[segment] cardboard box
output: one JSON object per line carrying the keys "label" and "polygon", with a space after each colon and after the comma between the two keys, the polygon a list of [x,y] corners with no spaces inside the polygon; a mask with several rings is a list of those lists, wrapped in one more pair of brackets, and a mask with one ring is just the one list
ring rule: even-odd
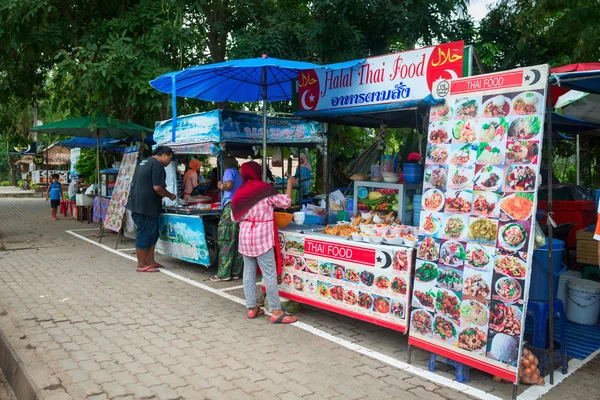
{"label": "cardboard box", "polygon": [[83,194],[77,194],[76,197],[76,205],[79,206],[88,206],[93,205],[94,201],[94,197]]}
{"label": "cardboard box", "polygon": [[586,229],[576,231],[576,261],[579,263],[591,265],[598,265],[598,242],[593,237],[595,232],[590,232]]}

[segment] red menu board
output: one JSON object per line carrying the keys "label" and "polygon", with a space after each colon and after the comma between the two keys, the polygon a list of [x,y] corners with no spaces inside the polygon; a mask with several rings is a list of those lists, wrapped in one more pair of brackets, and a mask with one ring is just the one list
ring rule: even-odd
{"label": "red menu board", "polygon": [[378,245],[354,242],[332,236],[310,235],[284,230],[279,232],[283,261],[282,283],[280,287],[280,296],[400,331],[405,332],[407,328],[409,306],[408,299],[411,283],[411,273],[414,249],[401,246]]}
{"label": "red menu board", "polygon": [[519,359],[523,336],[533,244],[533,221],[536,207],[543,134],[548,66],[544,65],[498,73],[438,82],[433,91],[446,102],[431,108],[427,142],[420,230],[425,234],[417,250],[412,297],[411,326],[409,343],[517,383]]}

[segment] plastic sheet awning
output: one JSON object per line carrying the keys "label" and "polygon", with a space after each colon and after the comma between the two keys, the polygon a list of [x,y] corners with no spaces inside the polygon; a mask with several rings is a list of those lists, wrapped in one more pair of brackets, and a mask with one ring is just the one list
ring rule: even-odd
{"label": "plastic sheet awning", "polygon": [[589,93],[600,94],[600,69],[595,70],[560,73],[554,73],[550,76],[549,80],[551,84],[556,85],[564,89],[576,90]]}

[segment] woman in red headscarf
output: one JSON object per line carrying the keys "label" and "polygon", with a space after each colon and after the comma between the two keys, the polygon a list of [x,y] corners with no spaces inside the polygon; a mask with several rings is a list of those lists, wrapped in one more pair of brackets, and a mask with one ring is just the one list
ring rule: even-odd
{"label": "woman in red headscarf", "polygon": [[289,178],[285,195],[279,193],[270,185],[261,179],[262,171],[261,166],[253,160],[242,165],[240,171],[244,184],[238,189],[233,197],[231,204],[232,219],[239,222],[239,240],[238,251],[243,255],[244,261],[243,281],[246,304],[248,311],[247,316],[252,319],[264,314],[264,310],[256,305],[256,278],[257,266],[260,266],[269,306],[272,315],[270,322],[284,324],[296,322],[297,318],[281,310],[281,304],[279,299],[277,277],[281,270],[281,257],[278,240],[278,234],[274,218],[274,208],[288,208],[291,204],[292,187],[295,183],[295,178]]}
{"label": "woman in red headscarf", "polygon": [[189,170],[185,174],[183,179],[184,189],[183,200],[187,200],[191,196],[193,191],[199,184],[198,174],[198,170],[202,167],[202,163],[198,160],[194,159],[189,162]]}

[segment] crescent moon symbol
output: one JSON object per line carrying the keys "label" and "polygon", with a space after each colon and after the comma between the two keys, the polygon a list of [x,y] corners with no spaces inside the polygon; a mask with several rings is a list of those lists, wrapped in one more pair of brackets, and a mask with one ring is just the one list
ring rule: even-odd
{"label": "crescent moon symbol", "polygon": [[385,251],[381,251],[385,256],[386,260],[384,264],[381,268],[384,269],[386,269],[390,267],[392,263],[392,259],[390,254],[389,253]]}
{"label": "crescent moon symbol", "polygon": [[457,79],[458,77],[457,73],[453,70],[449,70],[449,69],[443,71],[449,73],[452,78],[453,79]]}
{"label": "crescent moon symbol", "polygon": [[531,71],[532,71],[534,75],[534,79],[533,80],[530,84],[530,85],[534,85],[535,84],[539,81],[541,77],[541,73],[536,69],[532,69]]}
{"label": "crescent moon symbol", "polygon": [[306,103],[306,96],[309,92],[308,90],[304,92],[301,97],[301,103],[302,107],[306,110],[310,110],[311,109]]}

